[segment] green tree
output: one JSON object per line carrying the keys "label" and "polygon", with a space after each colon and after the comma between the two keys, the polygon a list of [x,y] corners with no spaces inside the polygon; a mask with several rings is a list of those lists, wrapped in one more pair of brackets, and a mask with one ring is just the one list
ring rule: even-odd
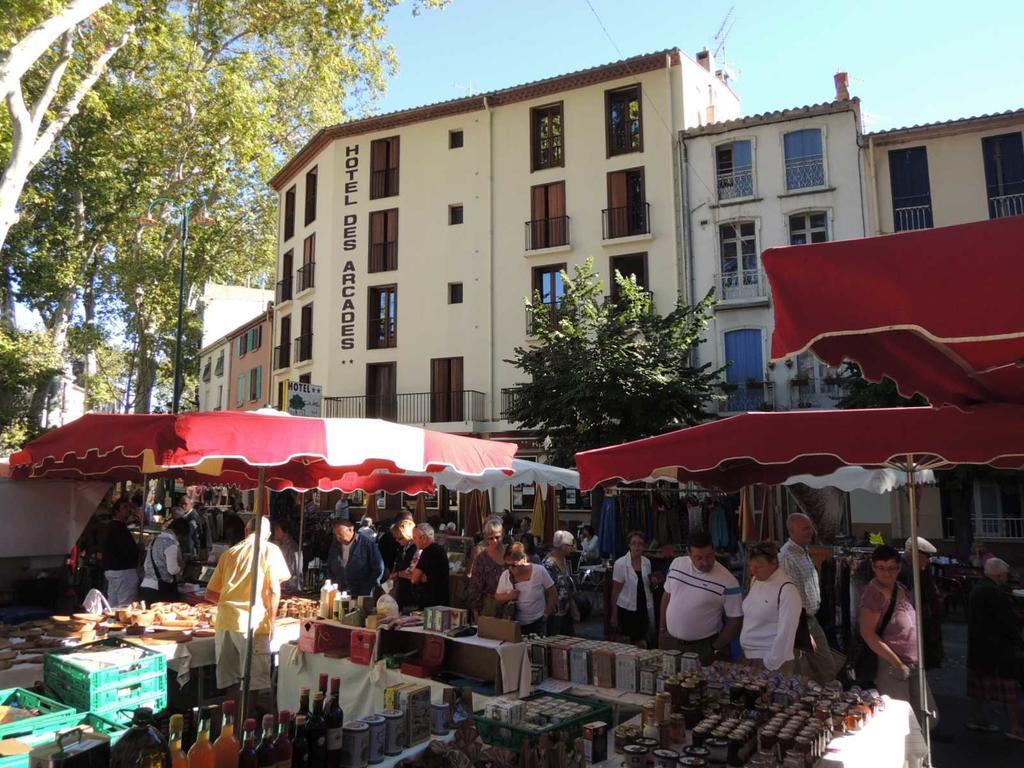
{"label": "green tree", "polygon": [[[16,290],[17,300],[39,311],[53,346],[69,367],[73,353],[86,355],[86,384],[120,379],[130,390],[129,409],[142,412],[169,402],[178,295],[177,256],[180,246],[173,204],[158,203],[151,213],[167,225],[144,231],[139,222],[154,200],[205,203],[214,215],[215,225],[191,232],[186,270],[187,306],[183,359],[197,365],[201,332],[197,301],[207,281],[267,286],[274,269],[276,199],[265,180],[321,126],[346,118],[345,104],[369,108],[395,64],[395,54],[385,42],[385,16],[399,0],[213,0],[200,4],[148,4],[137,0],[116,5],[120,14],[135,19],[135,32],[82,101],[80,112],[31,174],[20,202],[21,216],[0,253],[2,270]],[[39,19],[58,6],[48,0],[20,0],[20,6],[34,6]],[[11,126],[0,115],[0,159],[10,146]],[[100,344],[122,349],[127,365],[99,353]],[[69,341],[71,330],[82,327],[85,349],[73,350]],[[195,370],[186,369],[185,404],[194,393]],[[414,0],[412,10],[443,6],[446,0]]]}
{"label": "green tree", "polygon": [[839,384],[843,390],[843,394],[837,402],[836,407],[845,409],[923,406],[929,402],[919,394],[915,394],[910,398],[903,397],[898,391],[895,382],[887,377],[878,383],[865,380],[855,363],[845,362],[840,371]]}
{"label": "green tree", "polygon": [[0,326],[0,452],[6,455],[39,433],[39,423],[28,420],[29,398],[41,382],[49,382],[61,369],[61,361],[50,345],[47,335],[42,333],[25,333]]}
{"label": "green tree", "polygon": [[670,313],[662,316],[654,309],[651,294],[616,271],[617,299],[605,301],[603,284],[595,272],[591,258],[570,276],[562,272],[566,292],[557,311],[534,296],[530,308],[536,343],[516,348],[514,358],[507,360],[524,374],[525,383],[519,385],[508,412],[508,419],[543,436],[548,442],[548,452],[554,464],[573,466],[576,452],[653,435],[699,423],[711,417],[706,404],[719,397],[716,386],[723,369],[692,365],[693,354],[707,327],[713,298],[710,293],[692,307],[679,300]]}

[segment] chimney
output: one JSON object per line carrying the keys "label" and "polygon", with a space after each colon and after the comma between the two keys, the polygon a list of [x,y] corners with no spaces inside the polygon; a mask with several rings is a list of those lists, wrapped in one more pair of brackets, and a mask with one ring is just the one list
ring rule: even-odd
{"label": "chimney", "polygon": [[710,51],[706,47],[697,53],[696,60],[703,68],[709,72],[713,72],[713,57]]}
{"label": "chimney", "polygon": [[836,101],[846,101],[850,100],[849,85],[849,77],[847,72],[840,72],[834,74],[835,98]]}

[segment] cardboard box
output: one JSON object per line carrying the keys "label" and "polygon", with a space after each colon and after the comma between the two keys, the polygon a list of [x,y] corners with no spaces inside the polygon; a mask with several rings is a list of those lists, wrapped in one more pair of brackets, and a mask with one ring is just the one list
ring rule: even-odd
{"label": "cardboard box", "polygon": [[609,726],[600,720],[582,725],[585,762],[591,765],[605,761],[608,757],[607,751],[608,739],[607,731]]}
{"label": "cardboard box", "polygon": [[593,685],[605,688],[615,688],[616,651],[606,648],[600,648],[592,651],[591,656],[593,679]]}
{"label": "cardboard box", "polygon": [[571,682],[586,685],[591,685],[591,649],[589,644],[581,643],[569,649],[569,656],[570,678]]}
{"label": "cardboard box", "polygon": [[522,637],[520,626],[517,621],[481,616],[478,619],[478,637],[510,642],[521,642]]}
{"label": "cardboard box", "polygon": [[350,647],[351,628],[342,628],[336,624],[317,620],[307,620],[300,622],[300,633],[298,641],[299,650],[306,653],[315,653],[335,655],[347,655]]}
{"label": "cardboard box", "polygon": [[406,731],[409,746],[426,741],[430,736],[431,706],[430,687],[425,685],[413,685],[400,691],[399,698],[403,705],[401,709],[406,713]]}
{"label": "cardboard box", "polygon": [[639,680],[640,656],[638,652],[631,653],[621,653],[616,656],[615,682],[617,690],[633,693],[638,692]]}
{"label": "cardboard box", "polygon": [[371,664],[373,660],[375,647],[377,636],[375,632],[362,629],[351,630],[350,649],[350,658],[352,662],[365,665]]}

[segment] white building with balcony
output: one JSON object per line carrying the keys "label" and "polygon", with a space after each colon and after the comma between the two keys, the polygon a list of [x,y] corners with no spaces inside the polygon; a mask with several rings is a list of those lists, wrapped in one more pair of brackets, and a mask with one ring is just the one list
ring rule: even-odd
{"label": "white building with balcony", "polygon": [[678,154],[680,130],[739,115],[739,100],[704,52],[695,59],[675,48],[518,86],[323,128],[271,181],[280,198],[279,252],[274,329],[274,387],[286,379],[322,385],[324,416],[376,416],[443,430],[496,436],[515,431],[503,414],[523,374],[506,361],[531,337],[524,302],[535,294],[556,312],[566,289],[561,274],[592,257],[610,292],[614,269],[635,276],[665,312],[689,286],[682,250],[679,192],[683,184]]}
{"label": "white building with balcony", "polygon": [[858,99],[846,99],[823,104],[777,111],[689,129],[682,132],[684,180],[683,220],[691,295],[698,299],[713,289],[718,300],[706,343],[699,348],[700,362],[727,367],[722,387],[727,399],[719,407],[720,412],[832,407],[840,393],[835,373],[808,354],[791,366],[768,367],[773,318],[770,291],[761,263],[761,254],[766,248],[864,236],[867,227],[860,151],[861,125]]}

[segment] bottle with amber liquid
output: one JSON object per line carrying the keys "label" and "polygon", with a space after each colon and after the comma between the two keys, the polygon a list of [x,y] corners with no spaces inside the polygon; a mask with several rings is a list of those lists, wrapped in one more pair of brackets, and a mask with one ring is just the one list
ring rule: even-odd
{"label": "bottle with amber liquid", "polygon": [[244,723],[242,744],[239,756],[239,768],[258,768],[256,730],[256,721],[252,718],[247,718]]}
{"label": "bottle with amber liquid", "polygon": [[169,746],[171,757],[171,768],[189,768],[188,758],[182,748],[182,735],[184,727],[184,720],[182,714],[175,714],[171,716],[169,726]]}
{"label": "bottle with amber liquid", "polygon": [[222,704],[223,717],[220,735],[214,743],[214,749],[217,768],[237,768],[239,759],[240,743],[235,733],[235,700],[228,699]]}
{"label": "bottle with amber liquid", "polygon": [[276,768],[291,768],[292,758],[292,742],[289,736],[292,716],[290,710],[283,710],[279,713],[278,722],[278,731],[277,736],[274,742],[274,748],[276,763]]}
{"label": "bottle with amber liquid", "polygon": [[213,745],[210,741],[211,719],[211,712],[209,708],[203,708],[200,712],[200,719],[197,738],[188,754],[189,768],[216,768],[216,763]]}

